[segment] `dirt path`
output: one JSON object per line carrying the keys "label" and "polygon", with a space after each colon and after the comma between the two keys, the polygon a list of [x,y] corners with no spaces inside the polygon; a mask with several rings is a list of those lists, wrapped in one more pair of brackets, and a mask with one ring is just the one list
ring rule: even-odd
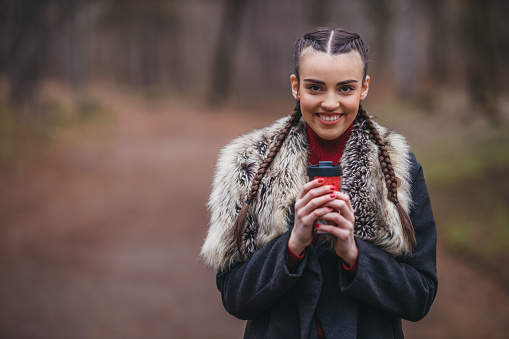
{"label": "dirt path", "polygon": [[[223,310],[213,274],[204,268],[197,255],[206,232],[207,212],[204,207],[208,195],[215,159],[219,148],[236,135],[272,121],[276,116],[260,115],[244,119],[233,111],[206,113],[188,107],[145,103],[110,96],[106,101],[119,116],[114,128],[85,129],[52,144],[44,158],[24,173],[2,178],[0,198],[0,338],[225,338],[241,338],[244,323],[230,316]],[[502,338],[509,328],[505,323],[509,316],[509,297],[507,290],[485,277],[472,266],[439,248],[439,295],[429,316],[417,324],[405,324],[408,338]]]}

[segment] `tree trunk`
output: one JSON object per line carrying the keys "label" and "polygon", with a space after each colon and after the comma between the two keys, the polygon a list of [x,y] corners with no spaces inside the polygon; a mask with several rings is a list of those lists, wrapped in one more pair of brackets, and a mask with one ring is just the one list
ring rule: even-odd
{"label": "tree trunk", "polygon": [[12,18],[10,24],[10,45],[8,58],[9,80],[9,99],[14,106],[19,107],[25,104],[29,104],[33,102],[36,92],[37,87],[41,79],[48,41],[48,29],[44,22],[44,18],[48,3],[48,0],[11,0]]}
{"label": "tree trunk", "polygon": [[333,5],[332,1],[328,0],[313,0],[315,1],[310,1],[305,4],[308,6],[308,19],[311,26],[314,27],[327,26],[331,24],[329,21],[331,19],[330,10]]}
{"label": "tree trunk", "polygon": [[220,31],[213,64],[212,75],[210,83],[209,102],[215,105],[220,105],[224,103],[230,94],[233,75],[233,68],[237,50],[241,24],[243,17],[246,0],[225,0],[224,5]]}
{"label": "tree trunk", "polygon": [[370,50],[370,54],[372,54],[376,60],[377,64],[385,65],[387,59],[389,30],[391,22],[393,18],[390,6],[391,5],[388,0],[366,0],[361,3],[364,5],[364,9],[369,19],[373,20],[376,30],[376,38],[374,42],[374,50]]}
{"label": "tree trunk", "polygon": [[398,3],[396,39],[396,60],[397,64],[396,73],[397,86],[399,95],[403,97],[408,97],[414,95],[416,90],[416,58],[415,43],[416,45],[415,28],[414,26],[416,17],[415,12],[415,4],[413,1],[399,0]]}
{"label": "tree trunk", "polygon": [[448,62],[447,57],[449,49],[448,38],[448,32],[450,32],[447,22],[447,17],[450,13],[447,9],[447,4],[442,0],[429,0],[422,3],[428,18],[429,26],[428,59],[428,65],[431,77],[435,81],[441,83],[447,80],[448,70]]}
{"label": "tree trunk", "polygon": [[468,79],[470,94],[470,98],[473,103],[479,105],[488,118],[495,124],[499,121],[499,84],[498,67],[494,42],[494,34],[491,26],[490,9],[491,2],[478,0],[466,0],[461,2],[461,19],[464,35],[464,42]]}

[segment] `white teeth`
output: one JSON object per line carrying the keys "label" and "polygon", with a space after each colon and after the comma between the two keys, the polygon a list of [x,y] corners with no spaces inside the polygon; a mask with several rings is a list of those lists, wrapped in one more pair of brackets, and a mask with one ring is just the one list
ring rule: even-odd
{"label": "white teeth", "polygon": [[320,115],[320,118],[325,121],[329,122],[331,121],[335,121],[339,119],[340,115],[328,116],[324,115]]}

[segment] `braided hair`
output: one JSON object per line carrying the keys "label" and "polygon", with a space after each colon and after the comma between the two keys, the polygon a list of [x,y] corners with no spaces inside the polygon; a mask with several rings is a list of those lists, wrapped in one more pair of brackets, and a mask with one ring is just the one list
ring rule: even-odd
{"label": "braided hair", "polygon": [[275,143],[271,148],[267,156],[260,165],[258,170],[251,182],[251,188],[247,196],[247,199],[238,215],[234,225],[234,236],[240,253],[242,253],[242,246],[249,206],[256,196],[262,179],[264,176],[266,171],[279,151],[284,141],[292,128],[298,124],[302,115],[300,109],[300,102],[297,103],[291,116],[287,123],[280,132],[276,139]]}
{"label": "braided hair", "polygon": [[[368,47],[358,34],[341,29],[326,28],[317,29],[302,36],[296,41],[294,51],[294,72],[299,82],[299,67],[303,52],[309,48],[318,51],[334,55],[348,53],[352,51],[358,51],[363,61],[363,82],[366,78],[368,61]],[[397,198],[397,191],[399,180],[395,175],[389,154],[378,132],[366,111],[359,105],[357,118],[364,122],[363,127],[369,131],[370,139],[377,145],[379,152],[379,159],[388,192],[388,199],[395,204],[402,223],[405,241],[409,246],[411,251],[416,242],[413,225],[408,215],[401,206]],[[256,196],[262,179],[292,128],[296,126],[302,116],[300,109],[300,102],[297,102],[295,109],[287,123],[280,132],[274,144],[260,166],[251,183],[251,187],[246,200],[238,215],[234,225],[234,235],[239,252],[242,253],[243,242],[249,206]]]}
{"label": "braided hair", "polygon": [[415,232],[411,221],[408,215],[398,202],[397,189],[400,184],[400,180],[396,177],[388,151],[372,121],[368,114],[360,104],[357,119],[364,122],[362,127],[369,131],[369,138],[378,146],[378,156],[383,175],[384,175],[385,183],[388,193],[387,198],[396,205],[403,229],[403,234],[405,241],[409,246],[411,254],[413,248],[416,244]]}

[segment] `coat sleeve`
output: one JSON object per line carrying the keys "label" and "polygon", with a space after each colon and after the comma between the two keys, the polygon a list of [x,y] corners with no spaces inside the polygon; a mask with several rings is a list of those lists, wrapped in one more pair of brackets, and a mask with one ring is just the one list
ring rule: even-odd
{"label": "coat sleeve", "polygon": [[411,256],[395,258],[372,244],[362,240],[356,239],[359,250],[357,275],[353,277],[344,270],[340,268],[340,286],[342,291],[366,303],[407,320],[414,321],[422,319],[428,312],[436,296],[438,284],[436,273],[436,252],[437,232],[430,201],[421,166],[412,154],[412,197],[414,203],[410,213],[416,236],[417,244]]}
{"label": "coat sleeve", "polygon": [[218,273],[216,277],[217,286],[221,294],[223,304],[226,310],[235,317],[246,320],[256,318],[268,309],[282,296],[290,290],[303,274],[308,259],[308,255],[291,270],[289,269],[287,243],[291,230],[272,240],[254,254],[248,261],[238,264],[228,271]]}

